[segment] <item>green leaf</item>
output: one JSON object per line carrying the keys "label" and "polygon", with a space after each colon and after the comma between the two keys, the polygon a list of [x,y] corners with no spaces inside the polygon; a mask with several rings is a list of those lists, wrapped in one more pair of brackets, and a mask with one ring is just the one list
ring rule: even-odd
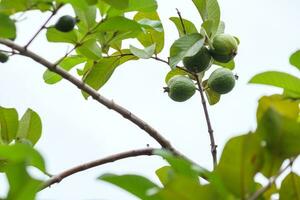
{"label": "green leaf", "polygon": [[156,170],[156,172],[155,172],[161,183],[165,186],[169,183],[170,179],[174,176],[174,172],[171,166],[166,166],[162,167]]}
{"label": "green leaf", "polygon": [[5,199],[10,200],[25,200],[23,199],[30,200],[34,200],[37,192],[39,191],[42,181],[37,180],[31,177],[30,176],[26,170],[26,167],[25,162],[20,162],[22,163],[17,163],[9,164],[6,168],[5,172],[10,186],[7,198]]}
{"label": "green leaf", "polygon": [[234,60],[229,61],[228,63],[224,63],[218,62],[214,60],[213,64],[220,66],[224,68],[226,68],[232,70],[235,68],[235,64]]}
{"label": "green leaf", "polygon": [[141,25],[134,21],[127,18],[120,16],[115,17],[109,18],[99,25],[96,31],[101,32],[110,32],[108,31],[115,32],[142,32]]}
{"label": "green leaf", "polygon": [[69,32],[65,33],[66,32],[61,32],[57,30],[53,27],[52,28],[48,28],[46,34],[47,40],[50,42],[55,42],[70,43],[75,45],[78,41],[78,35],[76,30],[73,30]]}
{"label": "green leaf", "polygon": [[41,11],[45,11],[49,10],[53,7],[52,2],[52,0],[1,0],[0,7],[0,13],[4,13],[10,15],[17,13],[22,11],[35,10],[37,9]]}
{"label": "green leaf", "polygon": [[86,1],[88,5],[96,5],[98,2],[98,0],[84,0]]}
{"label": "green leaf", "polygon": [[0,38],[6,38],[11,39],[16,38],[16,27],[14,21],[10,19],[11,18],[7,15],[3,14],[0,13],[0,22],[1,20],[0,27]]}
{"label": "green leaf", "polygon": [[102,58],[102,50],[100,46],[96,40],[94,39],[90,39],[86,41],[76,49],[76,52],[81,55],[85,56],[86,58],[94,60],[98,60]]}
{"label": "green leaf", "polygon": [[38,114],[32,110],[31,109],[27,109],[27,110],[21,119],[19,123],[19,126],[17,134],[17,139],[27,139],[32,142],[33,145],[37,143],[37,142],[41,136],[42,130],[42,123],[40,118]]}
{"label": "green leaf", "polygon": [[255,75],[249,82],[251,83],[262,84],[274,86],[282,88],[295,93],[300,94],[300,79],[294,76],[287,73],[274,71],[268,71]]}
{"label": "green leaf", "polygon": [[106,174],[101,176],[97,179],[108,182],[117,186],[123,189],[141,199],[146,200],[159,200],[159,198],[149,196],[152,194],[158,191],[160,189],[159,188],[156,184],[144,177],[136,175],[132,175],[128,174],[129,175],[122,175]]}
{"label": "green leaf", "polygon": [[291,172],[286,176],[281,185],[280,192],[279,190],[280,200],[300,200],[300,176],[295,173]]}
{"label": "green leaf", "polygon": [[[196,33],[198,32],[195,26],[191,21],[185,19],[181,19],[183,20],[183,23],[185,28],[186,34]],[[181,37],[185,35],[184,32],[183,25],[182,27],[181,21],[179,17],[171,17],[170,19],[175,25],[178,31],[180,37]]]}
{"label": "green leaf", "polygon": [[289,60],[291,65],[292,65],[298,68],[299,70],[300,68],[300,50],[299,50],[295,52],[291,55]]}
{"label": "green leaf", "polygon": [[266,144],[266,148],[273,154],[283,159],[294,157],[300,154],[300,147],[299,143],[300,139],[300,122],[297,121],[297,119],[292,119],[282,115],[275,110],[271,107],[265,112],[258,125],[257,132],[262,138]]}
{"label": "green leaf", "polygon": [[173,77],[177,75],[188,75],[190,74],[185,71],[179,68],[175,68],[168,72],[165,78],[165,83],[168,84],[168,81]]}
{"label": "green leaf", "polygon": [[[69,71],[74,67],[77,65],[82,63],[86,61],[86,58],[85,58],[81,56],[75,55],[65,58],[59,65],[59,67],[63,68],[64,70]],[[44,81],[48,84],[54,84],[62,80],[62,77],[56,73],[49,71],[51,70],[46,70],[43,76]]]}
{"label": "green leaf", "polygon": [[231,193],[232,193],[240,199],[244,199],[247,196],[255,191],[255,186],[254,177],[259,168],[259,160],[257,159],[260,154],[260,141],[256,134],[248,134],[232,138],[226,144],[223,151],[219,164],[216,169],[217,173],[221,178],[223,183]]}
{"label": "green leaf", "polygon": [[0,127],[1,139],[1,143],[3,142],[7,144],[9,144],[14,139],[15,139],[17,132],[19,122],[18,119],[18,115],[17,111],[13,108],[8,108],[0,107]]}
{"label": "green leaf", "polygon": [[222,96],[218,93],[209,88],[207,84],[207,80],[202,83],[203,84],[203,88],[205,88],[205,90],[204,90],[208,101],[210,105],[214,105],[218,103],[220,101],[221,97]]}
{"label": "green leaf", "polygon": [[160,53],[163,49],[164,45],[164,30],[162,24],[158,15],[157,12],[139,12],[134,16],[134,20],[141,24],[144,30],[144,31],[139,34],[137,38],[141,43],[144,47],[151,46],[152,44],[156,44],[155,54],[156,52],[156,54]]}
{"label": "green leaf", "polygon": [[151,58],[151,56],[155,53],[155,49],[156,45],[154,44],[150,46],[145,48],[146,49],[140,49],[135,47],[131,45],[130,44],[130,49],[131,53],[138,57],[143,59],[147,59]]}
{"label": "green leaf", "polygon": [[204,23],[209,23],[208,27],[206,24],[204,27],[209,37],[212,38],[217,32],[219,27],[220,21],[220,8],[217,0],[193,0],[193,2],[197,9]]}
{"label": "green leaf", "polygon": [[[96,6],[92,6],[88,5],[88,3],[83,1],[80,7],[73,3],[73,7],[77,18],[79,19],[79,23],[77,23],[78,26],[80,31],[85,33],[92,30],[96,24],[96,13],[97,11]],[[83,0],[79,0],[81,1]]]}
{"label": "green leaf", "polygon": [[121,0],[123,1],[117,0],[104,0],[106,3],[117,9],[123,10],[124,9],[128,8],[129,6],[129,0]]}
{"label": "green leaf", "polygon": [[171,68],[175,68],[178,63],[185,57],[189,57],[194,55],[202,48],[205,39],[201,34],[195,33],[192,34],[186,35],[180,38],[173,43],[170,49],[170,58],[169,63],[171,67]]}

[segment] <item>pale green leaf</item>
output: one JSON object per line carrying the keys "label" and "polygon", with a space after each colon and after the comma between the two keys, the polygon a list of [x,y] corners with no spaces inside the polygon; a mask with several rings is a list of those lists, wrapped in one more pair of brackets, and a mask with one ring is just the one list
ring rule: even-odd
{"label": "pale green leaf", "polygon": [[130,46],[130,50],[132,54],[138,57],[143,59],[147,59],[151,58],[151,56],[155,53],[155,49],[156,45],[154,44],[150,46],[143,49],[140,49],[135,47],[131,45]]}
{"label": "pale green leaf", "polygon": [[[183,18],[182,20],[185,28],[186,34],[196,33],[198,32],[195,26],[192,22],[188,20]],[[184,36],[185,35],[183,27],[181,21],[179,17],[171,17],[170,19],[175,25],[178,31],[180,37]]]}

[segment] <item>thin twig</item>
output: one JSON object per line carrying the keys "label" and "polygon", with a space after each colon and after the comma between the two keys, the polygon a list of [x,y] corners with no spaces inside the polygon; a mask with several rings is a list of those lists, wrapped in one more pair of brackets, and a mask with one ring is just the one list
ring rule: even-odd
{"label": "thin twig", "polygon": [[0,39],[0,43],[17,51],[22,55],[30,58],[39,63],[53,72],[58,74],[76,86],[81,90],[89,94],[92,98],[105,106],[109,109],[111,109],[115,111],[139,127],[146,132],[162,146],[162,147],[167,149],[180,156],[180,153],[174,149],[174,148],[167,139],[163,137],[160,133],[140,118],[132,113],[130,111],[114,102],[101,95],[94,89],[88,85],[65,70],[52,63],[31,51],[22,47],[11,41],[6,39]]}
{"label": "thin twig", "polygon": [[52,11],[52,13],[40,28],[29,41],[24,47],[26,50],[28,47],[39,34],[45,27],[46,29],[46,26],[51,19],[55,16],[57,12],[63,5],[64,4],[60,4],[59,6]]}
{"label": "thin twig", "polygon": [[194,75],[195,79],[196,79],[199,90],[199,91],[201,98],[203,108],[207,124],[208,131],[210,139],[211,151],[212,156],[213,160],[213,163],[214,169],[217,165],[217,145],[215,143],[214,134],[211,123],[209,115],[205,98],[203,91],[203,88],[198,76],[196,75]]}
{"label": "thin twig", "polygon": [[290,163],[278,172],[278,174],[270,178],[268,184],[256,191],[248,200],[256,200],[270,188],[275,182],[280,175],[288,169],[292,165],[293,161],[290,162]]}
{"label": "thin twig", "polygon": [[180,12],[179,9],[176,8],[177,13],[179,17],[183,30],[184,35],[186,35],[187,31],[186,33],[186,30],[182,17]]}
{"label": "thin twig", "polygon": [[64,171],[52,177],[48,180],[44,182],[40,190],[42,190],[56,183],[60,182],[67,177],[72,175],[89,169],[95,167],[109,163],[117,161],[123,159],[131,157],[144,156],[144,155],[148,156],[153,155],[153,151],[156,149],[151,148],[147,148],[145,149],[140,149],[128,151],[116,154],[100,159],[79,165]]}

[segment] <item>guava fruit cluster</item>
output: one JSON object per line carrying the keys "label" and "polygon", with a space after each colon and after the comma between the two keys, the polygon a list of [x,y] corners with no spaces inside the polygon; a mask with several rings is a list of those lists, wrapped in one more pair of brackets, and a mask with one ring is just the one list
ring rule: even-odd
{"label": "guava fruit cluster", "polygon": [[2,63],[6,63],[8,61],[9,57],[6,53],[2,52],[0,52],[0,62]]}
{"label": "guava fruit cluster", "polygon": [[75,26],[77,21],[76,18],[73,17],[69,15],[65,15],[65,16],[60,17],[56,23],[54,27],[59,31],[62,32],[69,32],[73,30]]}
{"label": "guava fruit cluster", "polygon": [[[204,72],[210,68],[214,61],[221,63],[227,63],[234,59],[237,54],[238,46],[239,42],[237,38],[231,35],[227,34],[219,34],[214,37],[210,45],[204,45],[195,55],[188,57],[183,58],[183,64],[185,69],[195,75]],[[169,80],[167,90],[169,97],[173,100],[178,102],[182,102],[187,100],[192,97],[196,89],[195,84],[191,77],[179,75],[173,77]],[[212,72],[208,79],[207,84],[208,88],[217,93],[221,95],[230,92],[234,88],[236,79],[231,70],[224,68],[219,68]]]}

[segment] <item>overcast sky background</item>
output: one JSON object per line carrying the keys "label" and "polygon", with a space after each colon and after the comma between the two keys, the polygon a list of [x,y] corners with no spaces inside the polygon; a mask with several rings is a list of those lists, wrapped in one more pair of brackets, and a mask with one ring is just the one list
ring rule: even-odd
{"label": "overcast sky background", "polygon": [[[43,124],[43,135],[36,147],[45,158],[49,173],[55,174],[78,164],[100,158],[121,151],[144,147],[148,144],[153,147],[158,147],[157,143],[135,125],[124,119],[118,114],[91,100],[86,101],[76,87],[65,81],[55,85],[48,85],[43,82],[42,76],[45,68],[29,59],[15,56],[6,64],[0,66],[0,105],[6,107],[15,107],[22,116],[27,108],[32,108],[41,116]],[[228,139],[233,136],[246,133],[256,127],[255,116],[257,101],[261,96],[281,91],[271,87],[246,84],[250,78],[257,73],[268,70],[279,70],[289,72],[295,75],[300,75],[298,71],[289,65],[288,60],[289,55],[300,47],[300,11],[300,0],[254,0],[250,1],[230,0],[220,0],[222,19],[226,24],[226,32],[238,36],[241,42],[234,72],[240,77],[235,88],[231,93],[224,96],[219,104],[209,108],[219,153]],[[203,166],[211,169],[212,165],[208,133],[200,101],[198,93],[185,103],[177,103],[170,100],[167,95],[163,93],[164,78],[169,69],[167,65],[151,60],[142,60],[126,63],[117,69],[107,84],[101,89],[100,93],[125,107],[142,118],[158,130],[179,150]],[[108,172],[121,174],[128,173],[135,173],[146,176],[158,182],[154,172],[158,168],[166,164],[162,159],[154,157],[140,157],[120,161],[74,175],[51,187],[39,193],[38,199],[75,199],[135,200],[136,198],[111,185],[95,180],[100,175]],[[167,58],[171,43],[178,37],[175,27],[168,18],[176,15],[175,8],[179,8],[184,18],[192,20],[199,27],[201,23],[198,14],[191,1],[169,0],[158,0],[160,15],[165,29],[166,39],[166,46],[160,57]],[[29,40],[39,25],[44,22],[48,14],[41,15],[37,12],[26,15],[27,19],[18,24],[18,34],[17,43],[24,44]],[[31,45],[30,49],[53,61],[62,56],[67,50],[66,45],[46,43],[44,33]],[[52,25],[60,15],[70,14],[70,10],[67,8],[62,10],[52,22]],[[1,185],[5,179],[2,175],[0,180],[1,184],[0,193],[4,194],[8,188]],[[300,171],[299,161],[294,167]]]}

